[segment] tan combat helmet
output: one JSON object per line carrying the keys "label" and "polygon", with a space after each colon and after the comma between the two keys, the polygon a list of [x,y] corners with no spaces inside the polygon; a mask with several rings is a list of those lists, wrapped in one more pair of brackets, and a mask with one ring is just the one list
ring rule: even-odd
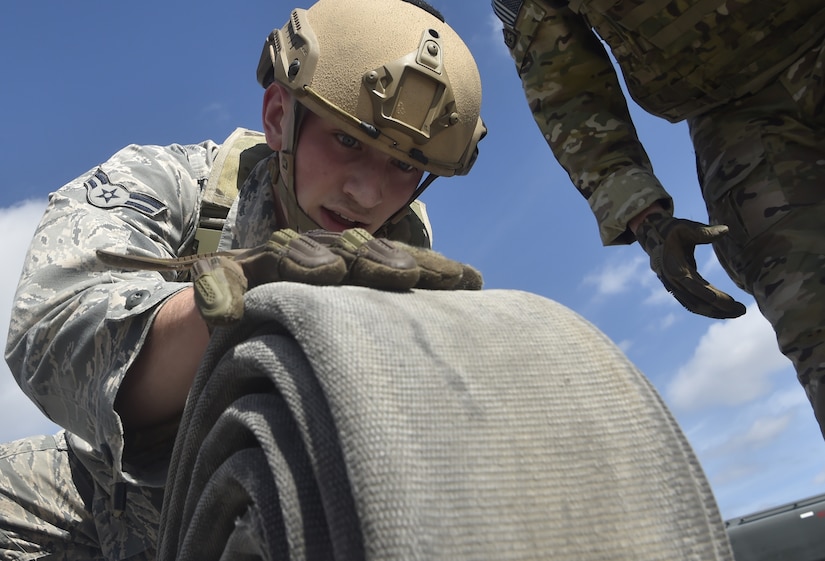
{"label": "tan combat helmet", "polygon": [[480,117],[481,85],[477,66],[469,50],[455,31],[440,19],[422,8],[404,0],[320,0],[308,9],[294,9],[285,27],[273,31],[266,40],[257,71],[258,82],[266,88],[274,79],[291,91],[296,102],[296,118],[292,133],[286,137],[282,174],[293,197],[292,168],[288,163],[294,152],[301,105],[324,118],[335,121],[347,134],[395,158],[432,174],[415,192],[415,199],[434,176],[465,175],[475,162],[478,142],[487,131]]}

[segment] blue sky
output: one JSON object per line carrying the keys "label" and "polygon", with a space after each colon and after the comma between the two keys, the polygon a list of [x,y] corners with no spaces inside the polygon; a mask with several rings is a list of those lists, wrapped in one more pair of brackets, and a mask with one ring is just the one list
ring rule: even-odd
{"label": "blue sky", "polygon": [[[484,273],[486,287],[529,291],[564,303],[603,330],[655,384],[686,432],[710,480],[724,518],[730,518],[825,491],[825,445],[791,365],[778,351],[773,333],[749,297],[731,284],[708,247],[696,253],[702,275],[748,305],[748,314],[736,320],[718,321],[686,313],[660,286],[639,246],[603,248],[591,212],[545,145],[525,103],[521,87],[488,1],[444,0],[435,3],[475,54],[484,84],[482,113],[490,134],[481,142],[479,162],[467,177],[437,180],[424,196],[435,231],[435,248],[446,255],[473,264]],[[286,20],[291,7],[307,7],[312,2],[202,1],[89,2],[16,2],[5,6],[0,21],[0,168],[5,172],[0,197],[0,222],[5,256],[0,281],[0,341],[4,344],[11,300],[28,242],[51,191],[84,173],[127,144],[195,143],[210,138],[220,143],[237,125],[260,130],[261,91],[255,80],[255,69],[265,35]],[[630,108],[659,178],[675,198],[677,215],[702,222],[707,216],[695,177],[693,153],[684,124],[672,125],[647,115],[635,107]],[[56,429],[18,390],[5,364],[0,364],[0,442]]]}

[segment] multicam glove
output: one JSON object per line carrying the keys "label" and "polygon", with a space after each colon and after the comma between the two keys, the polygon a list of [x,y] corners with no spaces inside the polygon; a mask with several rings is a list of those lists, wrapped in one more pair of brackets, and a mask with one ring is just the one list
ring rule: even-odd
{"label": "multicam glove", "polygon": [[745,306],[709,283],[698,273],[694,255],[695,245],[710,243],[729,232],[727,226],[722,225],[710,226],[688,220],[676,218],[664,213],[656,212],[645,217],[636,231],[636,236],[640,244],[650,257],[650,265],[666,289],[689,311],[712,318],[723,319],[739,317],[745,313]]}
{"label": "multicam glove", "polygon": [[209,326],[228,325],[239,320],[243,313],[243,296],[247,289],[270,282],[289,281],[320,285],[352,284],[387,290],[406,290],[411,288],[476,290],[481,288],[481,275],[473,268],[446,258],[436,252],[374,237],[363,229],[354,229],[339,233],[320,230],[299,234],[289,228],[273,232],[268,243],[250,249],[226,251],[168,259],[114,253],[104,250],[97,250],[98,258],[107,265],[125,268],[166,271],[192,269],[196,304]]}

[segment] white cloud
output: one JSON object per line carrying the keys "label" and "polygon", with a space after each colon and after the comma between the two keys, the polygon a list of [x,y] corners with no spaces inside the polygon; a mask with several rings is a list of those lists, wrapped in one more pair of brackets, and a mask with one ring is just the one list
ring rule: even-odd
{"label": "white cloud", "polygon": [[633,346],[633,341],[629,339],[625,339],[616,343],[619,348],[626,354],[628,353]]}
{"label": "white cloud", "polygon": [[[0,343],[5,350],[12,301],[22,266],[29,243],[45,207],[45,200],[32,200],[20,203],[8,208],[0,209],[0,229],[4,234],[4,266],[0,272]],[[0,443],[26,436],[48,432],[54,432],[56,426],[49,422],[35,406],[22,392],[16,384],[6,363],[0,363]]]}
{"label": "white cloud", "polygon": [[219,102],[213,102],[202,108],[202,114],[216,122],[223,123],[230,121],[231,117],[226,105]]}
{"label": "white cloud", "polygon": [[697,248],[695,253],[697,261],[701,258],[701,254],[705,252],[705,259],[703,263],[699,268],[702,275],[706,278],[718,274],[718,273],[725,274],[724,270],[721,265],[715,252],[709,247],[704,251],[700,251],[700,248]]}
{"label": "white cloud", "polygon": [[0,320],[2,327],[0,336],[5,344],[6,334],[12,301],[25,255],[32,236],[43,212],[45,207],[45,201],[26,201],[10,207],[0,209],[0,230],[4,235],[4,266],[0,275]]}
{"label": "white cloud", "polygon": [[675,324],[679,319],[679,315],[674,313],[668,313],[662,318],[660,322],[660,326],[659,326],[661,330],[665,330]]}
{"label": "white cloud", "polygon": [[648,290],[648,296],[645,298],[643,304],[651,306],[671,306],[669,305],[679,306],[680,311],[682,309],[678,302],[664,287],[658,279],[651,273],[649,279],[656,280],[655,284],[651,282],[644,283],[644,285]]}
{"label": "white cloud", "polygon": [[[792,368],[788,368],[765,397],[740,406],[732,406],[704,410],[700,413],[683,413],[678,416],[689,438],[707,464],[719,462],[734,465],[740,463],[748,464],[753,461],[753,454],[764,455],[764,451],[779,446],[786,446],[793,442],[800,442],[799,447],[804,448],[818,429],[804,391],[797,382]],[[793,431],[787,432],[790,427],[795,427]]]}
{"label": "white cloud", "polygon": [[795,375],[795,371],[792,369],[790,361],[788,361],[788,377],[784,380],[777,383],[778,387],[774,389],[765,401],[753,405],[753,408],[766,415],[782,415],[788,411],[801,409],[807,411],[810,406],[810,403],[802,387],[798,382]]}
{"label": "white cloud", "polygon": [[760,313],[756,305],[752,304],[745,315],[736,319],[713,323],[701,338],[690,360],[680,368],[667,388],[668,403],[677,408],[691,410],[715,405],[736,406],[755,400],[767,394],[771,390],[770,375],[788,367],[791,362],[779,352],[774,333],[770,325]]}
{"label": "white cloud", "polygon": [[613,260],[597,272],[587,275],[583,280],[584,284],[596,286],[596,296],[609,296],[619,294],[628,291],[634,285],[640,284],[639,279],[647,269],[647,261],[644,256],[638,255],[628,260]]}
{"label": "white cloud", "polygon": [[663,307],[673,308],[679,312],[666,315],[659,327],[664,330],[674,324],[684,311],[677,301],[664,287],[649,266],[649,257],[635,245],[626,247],[612,249],[618,256],[612,258],[598,270],[584,277],[583,284],[595,287],[594,298],[598,299],[617,295],[632,291],[640,291],[646,295],[638,297],[638,302],[646,306]]}
{"label": "white cloud", "polygon": [[794,414],[786,414],[779,417],[765,417],[756,419],[750,428],[742,437],[742,443],[746,445],[757,446],[773,441],[779,435],[787,429],[793,419]]}
{"label": "white cloud", "polygon": [[[734,486],[749,479],[758,473],[758,466],[751,463],[734,463],[725,467],[712,475],[712,481],[714,486],[723,487],[729,485]],[[749,511],[754,509],[746,509]]]}
{"label": "white cloud", "polygon": [[502,56],[506,57],[507,59],[511,59],[510,53],[502,38],[502,32],[503,26],[501,21],[492,11],[488,17],[489,28],[492,36],[492,44],[496,45]]}

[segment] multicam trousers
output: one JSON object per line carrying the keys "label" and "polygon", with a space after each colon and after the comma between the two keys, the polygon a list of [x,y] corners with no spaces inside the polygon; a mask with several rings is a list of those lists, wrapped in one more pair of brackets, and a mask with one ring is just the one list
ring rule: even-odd
{"label": "multicam trousers", "polygon": [[40,559],[74,561],[120,560],[139,561],[154,559],[162,490],[131,486],[124,490],[127,501],[123,512],[113,512],[111,495],[94,481],[90,471],[78,458],[67,443],[65,433],[61,432],[56,435],[35,437],[0,445],[0,558],[4,561],[26,561]]}
{"label": "multicam trousers", "polygon": [[825,71],[825,46],[825,42],[810,51],[782,74],[776,82],[760,91],[688,121],[696,152],[698,172],[711,223],[729,225],[730,233],[714,245],[720,262],[737,285],[753,295],[762,313],[774,327],[781,352],[792,361],[825,437]]}

